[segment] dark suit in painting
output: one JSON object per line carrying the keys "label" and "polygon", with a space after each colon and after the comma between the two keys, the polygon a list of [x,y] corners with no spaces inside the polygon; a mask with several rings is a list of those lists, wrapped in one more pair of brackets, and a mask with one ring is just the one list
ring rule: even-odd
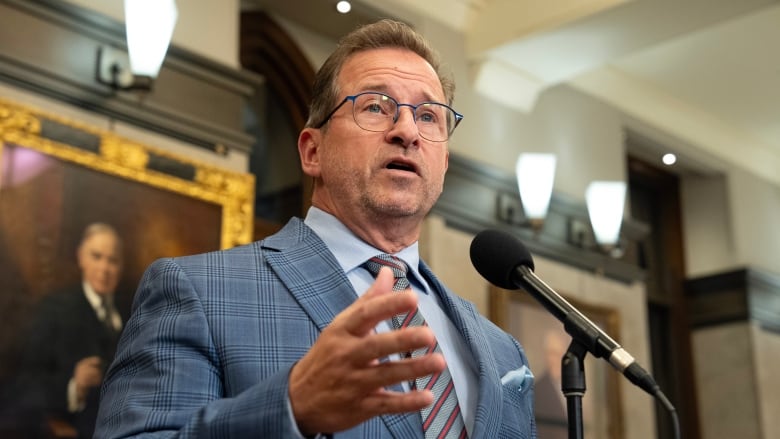
{"label": "dark suit in painting", "polygon": [[544,373],[535,381],[534,388],[535,401],[534,402],[535,414],[537,421],[538,438],[542,439],[564,439],[568,438],[568,428],[565,401],[562,394],[560,383],[555,382],[549,373]]}
{"label": "dark suit in painting", "polygon": [[86,357],[99,356],[106,367],[113,360],[118,333],[103,324],[86,298],[81,285],[63,292],[52,294],[43,299],[33,320],[26,340],[22,361],[21,389],[19,393],[19,404],[43,431],[47,420],[54,418],[66,421],[77,429],[80,437],[91,437],[97,412],[99,387],[92,389],[87,397],[85,409],[72,414],[68,410],[67,388],[77,362]]}

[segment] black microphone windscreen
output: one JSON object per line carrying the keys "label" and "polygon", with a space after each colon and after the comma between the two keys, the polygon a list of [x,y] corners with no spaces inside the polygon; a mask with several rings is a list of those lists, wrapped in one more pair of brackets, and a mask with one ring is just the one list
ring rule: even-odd
{"label": "black microphone windscreen", "polygon": [[472,263],[476,269],[486,280],[499,287],[507,289],[518,289],[513,280],[513,272],[520,264],[534,270],[534,263],[531,254],[520,241],[508,233],[495,230],[486,230],[477,234],[470,245],[470,256]]}

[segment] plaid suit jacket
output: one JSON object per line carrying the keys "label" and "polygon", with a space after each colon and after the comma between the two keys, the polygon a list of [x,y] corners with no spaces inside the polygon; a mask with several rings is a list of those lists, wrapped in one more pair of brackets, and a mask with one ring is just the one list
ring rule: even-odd
{"label": "plaid suit jacket", "polygon": [[[146,271],[134,299],[132,316],[128,321],[104,383],[95,437],[125,437],[153,432],[157,436],[206,437],[223,438],[234,437],[279,438],[296,437],[287,402],[288,375],[293,364],[304,355],[331,320],[358,297],[333,255],[316,235],[296,217],[283,230],[265,240],[229,250],[156,261]],[[473,438],[530,438],[535,436],[531,388],[502,387],[501,378],[505,373],[528,363],[519,343],[477,313],[474,306],[448,291],[423,263],[421,269],[439,295],[445,309],[473,352],[478,365],[479,395]],[[409,413],[376,417],[347,431],[334,433],[336,438],[423,438],[419,413]]]}

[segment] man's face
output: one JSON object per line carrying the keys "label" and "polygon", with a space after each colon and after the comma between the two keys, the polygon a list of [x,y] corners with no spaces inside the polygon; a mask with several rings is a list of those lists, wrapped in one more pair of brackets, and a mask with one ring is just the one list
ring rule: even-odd
{"label": "man's face", "polygon": [[[386,219],[412,217],[422,219],[431,208],[441,193],[448,160],[447,142],[432,142],[420,137],[410,108],[402,106],[398,121],[387,132],[370,132],[359,127],[353,119],[352,104],[348,102],[333,115],[327,126],[312,136],[312,141],[318,144],[314,166],[304,170],[318,179],[313,203],[341,218]],[[395,98],[398,102],[416,105],[426,101],[446,102],[438,77],[432,67],[422,58],[410,51],[393,48],[384,48],[357,53],[345,63],[339,75],[338,82],[342,97],[368,91],[378,91]]]}
{"label": "man's face", "polygon": [[99,232],[87,238],[79,248],[77,254],[78,264],[82,272],[83,279],[87,281],[96,292],[101,295],[112,294],[117,286],[121,270],[121,258],[118,240],[114,234],[106,232]]}

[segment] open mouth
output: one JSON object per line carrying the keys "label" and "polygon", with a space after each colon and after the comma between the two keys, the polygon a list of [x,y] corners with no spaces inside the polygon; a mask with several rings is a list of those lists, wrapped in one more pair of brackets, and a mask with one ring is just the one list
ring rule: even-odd
{"label": "open mouth", "polygon": [[415,167],[412,165],[407,163],[397,162],[391,162],[385,167],[388,169],[405,171],[412,172],[416,172]]}
{"label": "open mouth", "polygon": [[393,160],[385,166],[385,169],[394,169],[392,170],[411,172],[417,174],[417,168],[414,163],[403,160]]}

